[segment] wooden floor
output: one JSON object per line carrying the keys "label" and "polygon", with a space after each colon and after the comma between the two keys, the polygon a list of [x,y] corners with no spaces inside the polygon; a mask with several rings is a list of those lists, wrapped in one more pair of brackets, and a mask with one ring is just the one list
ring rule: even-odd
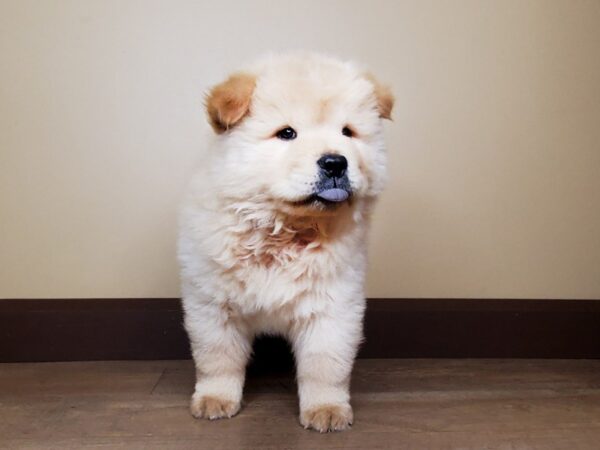
{"label": "wooden floor", "polygon": [[188,413],[187,406],[193,383],[193,369],[190,361],[99,362],[71,363],[0,364],[0,448],[40,448],[75,449],[90,447],[141,449],[296,449],[300,448],[319,449],[600,449],[600,360],[358,360],[353,377],[353,403],[355,410],[355,424],[350,431],[323,435],[302,429],[299,424],[294,380],[288,375],[257,375],[248,380],[243,411],[233,419],[212,422],[195,420]]}

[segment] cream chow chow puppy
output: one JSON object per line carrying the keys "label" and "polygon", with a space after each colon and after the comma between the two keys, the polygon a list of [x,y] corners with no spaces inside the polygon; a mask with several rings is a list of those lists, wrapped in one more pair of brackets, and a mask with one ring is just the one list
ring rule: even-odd
{"label": "cream chow chow puppy", "polygon": [[290,340],[296,360],[301,425],[323,432],[346,429],[354,421],[349,392],[351,368],[362,336],[362,321],[365,308],[364,286],[366,263],[366,238],[371,210],[384,182],[386,163],[382,119],[389,119],[393,103],[391,92],[353,64],[316,54],[296,53],[268,57],[211,89],[206,98],[207,114],[215,135],[203,167],[193,179],[182,209],[178,253],[181,269],[183,305],[197,376],[190,409],[194,417],[212,419],[231,417],[240,410],[246,365],[250,356],[254,336],[261,333],[282,335]]}

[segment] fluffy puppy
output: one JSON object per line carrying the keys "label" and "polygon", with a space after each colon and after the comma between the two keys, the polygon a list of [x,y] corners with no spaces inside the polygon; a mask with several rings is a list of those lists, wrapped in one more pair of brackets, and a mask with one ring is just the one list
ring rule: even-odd
{"label": "fluffy puppy", "polygon": [[245,374],[254,336],[261,333],[284,335],[291,342],[297,364],[301,425],[323,432],[346,429],[353,421],[349,392],[351,368],[362,336],[362,320],[365,307],[364,286],[366,263],[366,238],[372,206],[384,183],[386,163],[382,119],[389,119],[394,101],[390,91],[353,64],[316,54],[298,53],[268,57],[246,70],[235,74],[209,92],[206,101],[207,116],[215,133],[207,159],[191,183],[182,209],[178,250],[181,269],[183,308],[197,373],[195,391],[190,402],[193,416],[211,419],[231,417],[240,410]]}

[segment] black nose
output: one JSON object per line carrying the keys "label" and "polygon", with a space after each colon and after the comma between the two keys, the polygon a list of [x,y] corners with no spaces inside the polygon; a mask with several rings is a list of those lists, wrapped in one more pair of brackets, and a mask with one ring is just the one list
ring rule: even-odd
{"label": "black nose", "polygon": [[344,156],[340,155],[332,154],[326,154],[320,158],[317,162],[318,166],[323,170],[328,177],[333,178],[337,178],[341,177],[345,174],[347,167],[347,160]]}

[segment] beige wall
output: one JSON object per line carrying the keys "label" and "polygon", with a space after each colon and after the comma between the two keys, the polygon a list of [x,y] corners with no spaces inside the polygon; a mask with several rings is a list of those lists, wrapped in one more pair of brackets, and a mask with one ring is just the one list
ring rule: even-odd
{"label": "beige wall", "polygon": [[600,290],[600,3],[596,1],[313,1],[2,1],[0,8],[0,298],[178,296],[178,285],[174,251],[176,204],[194,163],[201,159],[203,135],[207,130],[201,105],[202,91],[240,64],[267,50],[301,47],[328,51],[365,62],[393,86],[398,99],[394,122],[388,125],[391,182],[376,215],[371,245],[370,296],[407,297],[480,297],[599,298]]}

